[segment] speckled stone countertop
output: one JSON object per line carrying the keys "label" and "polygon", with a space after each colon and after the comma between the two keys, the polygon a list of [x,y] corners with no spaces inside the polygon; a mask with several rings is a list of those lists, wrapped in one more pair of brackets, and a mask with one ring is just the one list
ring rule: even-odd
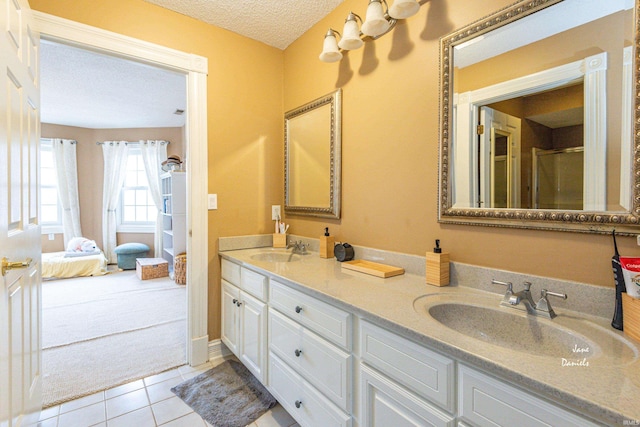
{"label": "speckled stone countertop", "polygon": [[[543,356],[508,349],[469,337],[444,326],[419,308],[425,294],[436,294],[435,298],[454,296],[468,298],[471,302],[476,295],[480,299],[494,298],[497,307],[503,295],[462,286],[435,287],[425,284],[424,276],[410,273],[385,279],[341,268],[341,264],[334,259],[323,259],[313,252],[303,256],[298,261],[283,263],[256,261],[251,256],[271,248],[254,248],[219,252],[221,257],[241,264],[338,306],[442,352],[462,362],[483,370],[518,386],[608,425],[635,425],[640,419],[640,346],[610,327],[610,319],[580,313],[580,317],[588,318],[606,339],[599,344],[609,350],[607,358],[598,349],[591,349],[592,354],[577,354],[574,348],[567,348],[564,356]],[[564,317],[572,319],[577,313],[560,307],[553,299],[552,303],[559,317],[553,320],[540,319],[540,322],[554,322]],[[611,349],[624,347],[624,354],[611,356]]]}

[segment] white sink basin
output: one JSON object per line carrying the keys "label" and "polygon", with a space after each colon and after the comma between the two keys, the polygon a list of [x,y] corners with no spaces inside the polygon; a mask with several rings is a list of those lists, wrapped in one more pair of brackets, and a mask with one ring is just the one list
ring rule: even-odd
{"label": "white sink basin", "polygon": [[571,361],[582,360],[586,362],[599,359],[615,365],[631,363],[638,358],[636,347],[625,338],[595,318],[581,317],[574,312],[570,315],[560,312],[556,318],[552,320],[530,315],[525,312],[499,305],[501,297],[487,293],[474,292],[469,294],[461,293],[444,293],[423,295],[414,301],[414,310],[431,318],[458,334],[517,352],[522,352],[532,355],[562,359]]}
{"label": "white sink basin", "polygon": [[250,256],[251,259],[257,261],[269,262],[278,263],[288,262],[299,261],[301,256],[293,253],[289,251],[283,251],[269,250],[267,251],[261,252]]}

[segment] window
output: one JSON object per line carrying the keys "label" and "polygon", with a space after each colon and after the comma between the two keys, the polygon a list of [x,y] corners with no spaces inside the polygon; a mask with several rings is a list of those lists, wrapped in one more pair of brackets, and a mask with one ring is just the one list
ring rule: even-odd
{"label": "window", "polygon": [[42,234],[59,233],[63,233],[62,216],[62,210],[58,195],[57,175],[56,170],[53,151],[53,140],[50,138],[41,138],[40,165],[40,219],[42,227]]}
{"label": "window", "polygon": [[120,197],[120,202],[118,210],[118,232],[154,232],[157,213],[157,209],[154,203],[150,192],[142,156],[139,147],[129,145],[126,169],[126,175]]}

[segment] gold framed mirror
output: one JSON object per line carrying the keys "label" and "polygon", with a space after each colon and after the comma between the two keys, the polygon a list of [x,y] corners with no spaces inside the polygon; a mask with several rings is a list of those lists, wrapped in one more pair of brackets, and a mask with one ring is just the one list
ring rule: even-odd
{"label": "gold framed mirror", "polygon": [[639,87],[636,70],[638,51],[637,0],[523,0],[443,37],[440,43],[440,124],[438,221],[445,223],[603,233],[613,231],[634,235],[640,232],[640,166],[640,103],[635,95]]}
{"label": "gold framed mirror", "polygon": [[338,90],[285,113],[284,135],[285,141],[285,213],[289,214],[339,219],[341,200],[341,89]]}

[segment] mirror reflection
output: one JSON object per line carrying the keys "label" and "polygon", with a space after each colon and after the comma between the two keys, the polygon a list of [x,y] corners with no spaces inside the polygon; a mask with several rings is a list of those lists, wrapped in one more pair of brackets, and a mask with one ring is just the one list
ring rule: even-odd
{"label": "mirror reflection", "polygon": [[341,92],[337,91],[290,111],[285,114],[285,212],[292,214],[340,218],[340,162],[341,140],[340,131],[341,109]]}
{"label": "mirror reflection", "polygon": [[[534,3],[523,1],[480,22],[474,23],[442,39],[442,109],[440,219],[445,221],[452,216],[457,223],[467,217],[482,218],[482,222],[511,216],[539,221],[580,217],[581,222],[588,225],[585,213],[594,213],[601,224],[608,217],[597,212],[628,215],[633,208],[631,175],[633,167],[633,101],[634,85],[632,69],[633,48],[636,31],[634,23],[635,2],[631,0],[548,0]],[[624,218],[635,222],[637,218]]]}

